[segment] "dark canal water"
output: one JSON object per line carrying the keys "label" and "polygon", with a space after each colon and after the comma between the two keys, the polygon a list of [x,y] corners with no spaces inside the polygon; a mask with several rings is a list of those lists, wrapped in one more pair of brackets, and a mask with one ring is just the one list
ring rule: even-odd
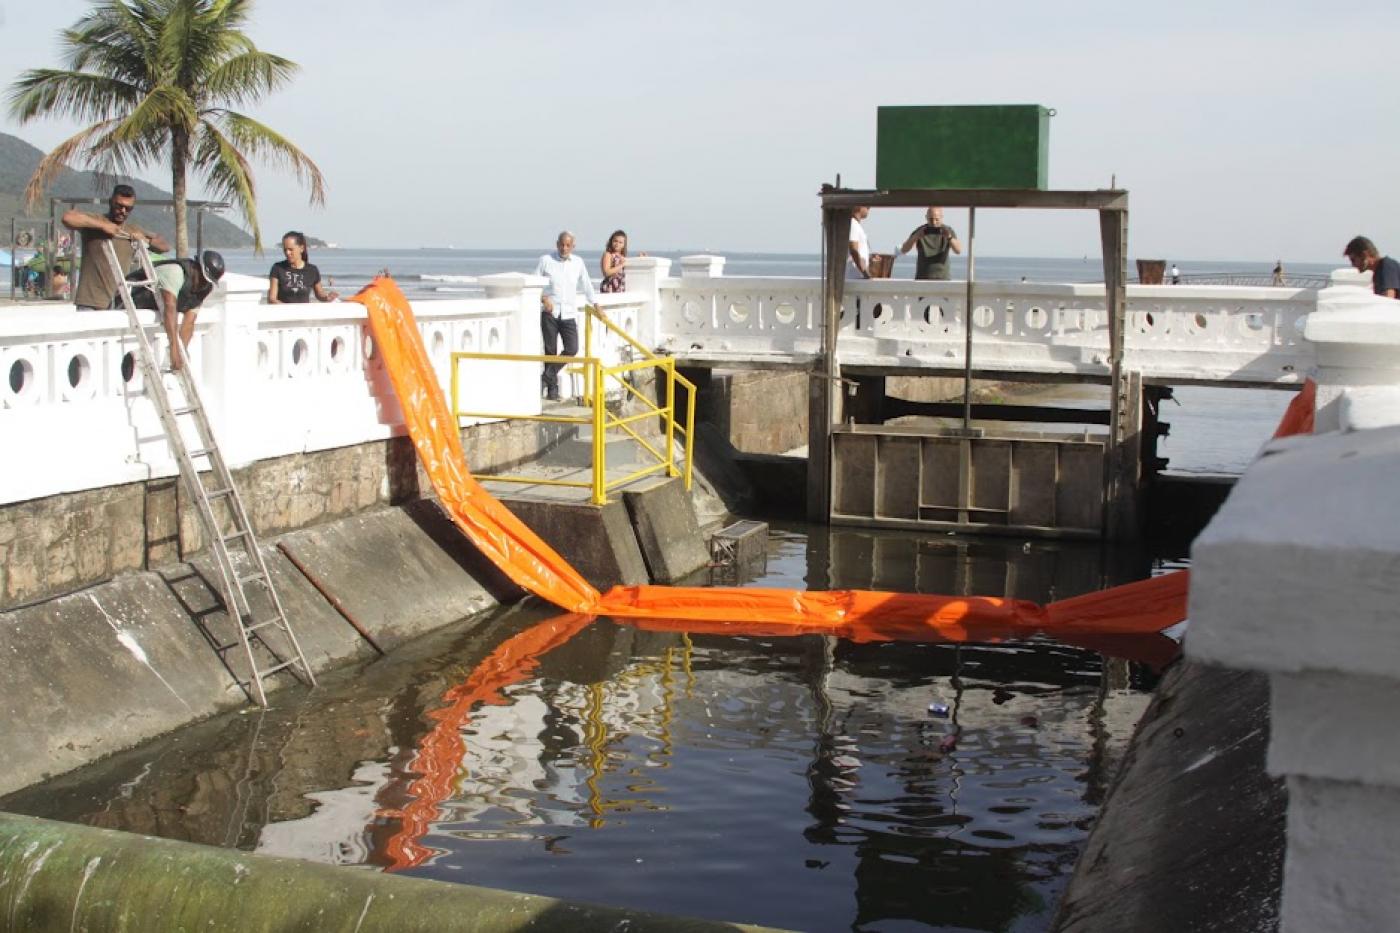
{"label": "dark canal water", "polygon": [[[707,635],[564,619],[529,603],[474,625],[426,639],[365,667],[328,676],[316,691],[276,694],[276,708],[224,715],[0,802],[2,809],[197,842],[610,904],[807,930],[1041,930],[1047,926],[1156,676],[1143,658],[1162,658],[1163,637],[1115,645],[1113,654],[1041,640],[995,644],[854,643],[815,636]],[[996,594],[1042,601],[1090,591],[1157,570],[1148,558],[1079,545],[792,527],[773,532],[767,571],[753,585]],[[543,639],[554,645],[534,666],[517,663],[511,648]]]}

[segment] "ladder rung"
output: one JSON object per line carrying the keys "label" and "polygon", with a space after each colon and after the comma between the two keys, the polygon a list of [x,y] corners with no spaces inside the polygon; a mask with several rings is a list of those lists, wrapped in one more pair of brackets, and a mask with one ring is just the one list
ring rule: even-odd
{"label": "ladder rung", "polygon": [[249,537],[250,533],[248,530],[241,530],[230,534],[220,536],[225,543],[242,538],[245,539]]}
{"label": "ladder rung", "polygon": [[244,576],[237,577],[240,585],[252,582],[256,582],[264,586],[271,587],[270,580],[261,572],[257,572]]}
{"label": "ladder rung", "polygon": [[247,633],[252,633],[268,626],[281,624],[283,620],[279,617],[274,618],[250,625],[245,626],[244,631]]}
{"label": "ladder rung", "polygon": [[214,448],[199,448],[188,451],[188,456],[193,459],[203,456],[207,456],[216,452]]}
{"label": "ladder rung", "polygon": [[299,663],[295,658],[278,664],[270,668],[260,671],[258,675],[260,679],[268,677],[272,674]]}
{"label": "ladder rung", "polygon": [[220,498],[232,495],[234,491],[232,487],[206,491],[206,497],[210,499]]}
{"label": "ladder rung", "polygon": [[172,408],[172,414],[176,416],[197,412],[200,410],[200,406],[196,404],[192,405]]}

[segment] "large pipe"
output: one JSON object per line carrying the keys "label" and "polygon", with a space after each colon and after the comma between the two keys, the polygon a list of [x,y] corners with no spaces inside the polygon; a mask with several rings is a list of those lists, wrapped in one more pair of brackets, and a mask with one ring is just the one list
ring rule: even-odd
{"label": "large pipe", "polygon": [[582,904],[557,899],[259,855],[0,812],[0,931],[122,933],[172,929],[238,931],[358,931],[508,933],[512,931],[657,931],[661,933],[714,933],[763,928]]}

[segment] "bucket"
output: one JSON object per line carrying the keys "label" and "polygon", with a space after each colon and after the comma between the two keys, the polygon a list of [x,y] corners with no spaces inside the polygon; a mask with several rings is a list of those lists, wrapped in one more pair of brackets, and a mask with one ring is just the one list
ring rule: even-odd
{"label": "bucket", "polygon": [[1166,265],[1166,260],[1156,260],[1138,259],[1136,263],[1138,271],[1139,283],[1145,285],[1159,285],[1164,284],[1164,277]]}
{"label": "bucket", "polygon": [[896,257],[895,254],[875,253],[869,257],[868,268],[871,278],[890,279]]}

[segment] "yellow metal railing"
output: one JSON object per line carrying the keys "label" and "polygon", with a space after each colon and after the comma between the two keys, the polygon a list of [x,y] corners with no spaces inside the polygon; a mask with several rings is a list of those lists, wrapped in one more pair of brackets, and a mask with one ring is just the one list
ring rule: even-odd
{"label": "yellow metal railing", "polygon": [[[670,477],[682,476],[686,490],[692,487],[696,385],[676,371],[675,359],[654,354],[593,307],[588,307],[585,315],[582,356],[533,355],[462,352],[451,353],[451,403],[455,418],[474,418],[527,420],[551,423],[587,425],[592,427],[591,476],[587,481],[512,475],[490,475],[490,481],[583,488],[590,490],[592,503],[606,504],[608,491],[663,470]],[[463,359],[529,364],[560,363],[583,376],[586,416],[544,414],[536,415],[461,410],[459,363]],[[634,441],[652,462],[630,474],[609,480],[607,476],[606,441],[609,430],[620,431]],[[608,367],[595,353],[593,327],[595,321],[630,347],[641,358]],[[642,370],[658,370],[665,381],[665,403],[659,405],[635,387],[626,377]],[[643,410],[633,415],[615,415],[606,408],[607,390],[614,385],[621,387],[623,400],[636,399]],[[662,419],[665,439],[661,449],[638,432],[634,425],[655,418]],[[677,384],[687,389],[684,422],[675,416]],[[678,432],[681,436],[683,455],[681,467],[677,467],[675,453]]]}

